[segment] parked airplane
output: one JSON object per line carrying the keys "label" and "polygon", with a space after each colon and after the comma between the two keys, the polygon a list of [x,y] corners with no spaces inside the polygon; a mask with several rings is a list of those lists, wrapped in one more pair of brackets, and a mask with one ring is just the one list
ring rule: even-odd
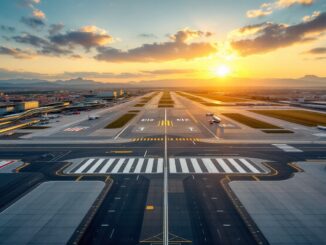
{"label": "parked airplane", "polygon": [[88,119],[91,120],[99,119],[99,116],[95,115],[91,115],[93,116],[89,116]]}
{"label": "parked airplane", "polygon": [[318,125],[317,128],[321,130],[326,130],[326,126]]}

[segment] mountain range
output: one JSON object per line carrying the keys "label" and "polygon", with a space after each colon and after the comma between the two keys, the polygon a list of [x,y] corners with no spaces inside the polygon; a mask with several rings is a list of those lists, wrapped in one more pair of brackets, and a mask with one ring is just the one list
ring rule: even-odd
{"label": "mountain range", "polygon": [[82,78],[77,78],[73,79],[52,81],[36,79],[16,79],[0,80],[0,90],[46,90],[69,89],[93,89],[110,88],[151,87],[204,87],[254,87],[277,88],[326,88],[326,77],[320,77],[313,75],[307,75],[301,78],[293,79],[284,78],[262,79],[240,78],[227,78],[223,79],[219,78],[205,79],[179,79],[153,80],[133,81],[125,83],[109,83],[99,82]]}

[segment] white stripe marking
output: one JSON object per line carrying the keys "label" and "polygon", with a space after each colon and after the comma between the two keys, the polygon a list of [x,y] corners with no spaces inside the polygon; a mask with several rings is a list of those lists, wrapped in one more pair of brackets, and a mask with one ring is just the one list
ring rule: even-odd
{"label": "white stripe marking", "polygon": [[179,161],[180,161],[181,169],[182,173],[189,173],[189,171],[185,158],[180,158]]}
{"label": "white stripe marking", "polygon": [[233,173],[232,169],[225,163],[223,159],[219,158],[216,158],[216,159],[219,164],[223,169],[225,173]]}
{"label": "white stripe marking", "polygon": [[151,159],[148,159],[148,162],[146,168],[145,173],[151,173],[152,171],[154,159],[153,158],[149,158]]}
{"label": "white stripe marking", "polygon": [[200,167],[196,158],[192,158],[190,159],[196,173],[202,173],[202,169]]}
{"label": "white stripe marking", "polygon": [[88,173],[93,173],[98,167],[105,159],[102,158],[98,160],[87,172]]}
{"label": "white stripe marking", "polygon": [[202,160],[209,173],[216,173],[220,172],[218,170],[209,158],[203,158]]}
{"label": "white stripe marking", "polygon": [[109,160],[103,167],[99,172],[100,173],[106,173],[109,168],[115,160],[115,158],[113,158],[109,159]]}
{"label": "white stripe marking", "polygon": [[163,171],[163,159],[161,158],[158,159],[157,168],[157,173],[162,173]]}
{"label": "white stripe marking", "polygon": [[170,158],[169,161],[169,167],[170,173],[176,173],[176,171],[175,158]]}
{"label": "white stripe marking", "polygon": [[90,159],[79,168],[74,172],[76,173],[80,173],[90,165],[95,159]]}
{"label": "white stripe marking", "polygon": [[140,158],[138,161],[137,165],[135,169],[134,173],[140,173],[144,160],[144,158]]}
{"label": "white stripe marking", "polygon": [[234,159],[230,158],[228,158],[228,161],[241,173],[246,173],[246,172]]}
{"label": "white stripe marking", "polygon": [[259,171],[253,166],[245,159],[241,158],[240,161],[244,164],[245,164],[247,168],[249,168],[252,172],[256,173],[260,173],[260,171]]}
{"label": "white stripe marking", "polygon": [[123,173],[129,173],[135,159],[133,158],[129,159],[129,160],[126,166],[123,171]]}
{"label": "white stripe marking", "polygon": [[121,167],[123,163],[125,160],[125,158],[121,158],[111,172],[112,173],[117,173]]}

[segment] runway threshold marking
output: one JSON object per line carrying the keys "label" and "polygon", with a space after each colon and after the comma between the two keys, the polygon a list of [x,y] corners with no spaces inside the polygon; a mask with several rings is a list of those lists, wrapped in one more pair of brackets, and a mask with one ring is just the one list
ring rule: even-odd
{"label": "runway threshold marking", "polygon": [[[231,158],[215,157],[209,156],[211,157],[192,157],[170,158],[166,160],[167,167],[170,174],[244,174],[254,176],[257,174],[266,174],[270,172],[269,169],[262,164],[247,159],[244,164],[243,158]],[[164,174],[165,162],[163,158],[130,157],[122,156],[124,157],[88,158],[84,158],[80,160],[66,173],[71,174],[88,175],[99,174],[101,175],[106,174]]]}
{"label": "runway threshold marking", "polygon": [[173,127],[173,122],[170,120],[161,120],[158,122],[158,126],[164,127],[168,126],[166,127]]}
{"label": "runway threshold marking", "polygon": [[[200,139],[198,138],[192,138],[176,137],[170,137],[172,138],[167,138],[167,141],[187,141],[196,142],[200,142]],[[138,138],[133,138],[132,140],[133,142],[150,141],[164,141],[164,138],[146,137],[142,137]]]}

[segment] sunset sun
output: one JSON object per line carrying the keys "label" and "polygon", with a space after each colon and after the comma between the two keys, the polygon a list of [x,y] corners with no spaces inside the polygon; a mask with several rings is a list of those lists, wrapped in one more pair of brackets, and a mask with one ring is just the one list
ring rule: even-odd
{"label": "sunset sun", "polygon": [[216,67],[215,67],[213,71],[215,75],[222,78],[228,76],[231,72],[231,71],[230,67],[224,64],[220,65]]}

